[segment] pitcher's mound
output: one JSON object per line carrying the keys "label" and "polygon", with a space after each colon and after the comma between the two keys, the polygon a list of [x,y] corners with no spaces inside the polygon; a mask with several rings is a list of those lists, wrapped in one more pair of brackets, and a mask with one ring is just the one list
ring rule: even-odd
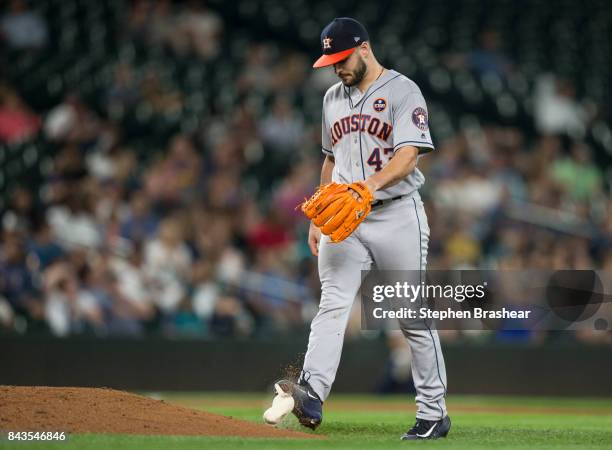
{"label": "pitcher's mound", "polygon": [[122,391],[102,388],[71,388],[0,386],[0,430],[17,431],[62,431],[72,433],[100,433],[154,435],[187,435],[298,438],[318,438],[319,436],[257,424],[203,411],[194,410]]}

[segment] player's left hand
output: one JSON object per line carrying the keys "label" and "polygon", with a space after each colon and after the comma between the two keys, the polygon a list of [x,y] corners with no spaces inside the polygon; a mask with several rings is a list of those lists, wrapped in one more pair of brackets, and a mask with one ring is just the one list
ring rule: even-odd
{"label": "player's left hand", "polygon": [[331,242],[340,242],[348,237],[366,217],[371,210],[372,194],[368,187],[363,183],[341,184],[332,182],[323,186],[309,199],[301,205],[301,209],[312,222],[324,234],[329,235]]}

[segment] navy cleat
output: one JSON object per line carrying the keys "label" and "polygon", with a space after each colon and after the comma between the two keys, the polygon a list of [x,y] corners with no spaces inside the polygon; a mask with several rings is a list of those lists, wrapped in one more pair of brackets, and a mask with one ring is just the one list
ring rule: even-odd
{"label": "navy cleat", "polygon": [[276,383],[284,391],[291,394],[295,402],[292,412],[298,419],[301,425],[314,430],[322,423],[322,402],[317,394],[312,389],[306,381],[300,381],[298,384],[288,380],[281,380]]}
{"label": "navy cleat", "polygon": [[436,439],[443,437],[446,437],[451,427],[451,421],[449,416],[445,416],[444,418],[438,421],[430,421],[422,419],[417,419],[415,425],[402,436],[400,440],[413,440]]}

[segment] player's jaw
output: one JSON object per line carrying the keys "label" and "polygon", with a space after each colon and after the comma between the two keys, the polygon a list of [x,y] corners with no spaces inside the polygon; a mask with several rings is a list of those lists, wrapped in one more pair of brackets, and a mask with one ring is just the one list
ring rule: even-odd
{"label": "player's jaw", "polygon": [[354,86],[360,83],[363,79],[367,71],[367,67],[365,63],[362,58],[357,54],[357,60],[355,63],[355,67],[352,71],[347,68],[348,64],[352,58],[349,57],[348,59],[334,66],[334,69],[337,75],[345,86],[350,87]]}

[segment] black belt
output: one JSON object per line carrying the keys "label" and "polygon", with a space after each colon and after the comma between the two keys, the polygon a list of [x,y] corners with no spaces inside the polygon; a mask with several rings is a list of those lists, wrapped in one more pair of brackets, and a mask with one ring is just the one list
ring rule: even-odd
{"label": "black belt", "polygon": [[406,195],[400,195],[395,197],[387,199],[383,199],[375,201],[376,202],[371,203],[371,208],[374,209],[378,207],[382,206],[396,200],[406,197]]}

